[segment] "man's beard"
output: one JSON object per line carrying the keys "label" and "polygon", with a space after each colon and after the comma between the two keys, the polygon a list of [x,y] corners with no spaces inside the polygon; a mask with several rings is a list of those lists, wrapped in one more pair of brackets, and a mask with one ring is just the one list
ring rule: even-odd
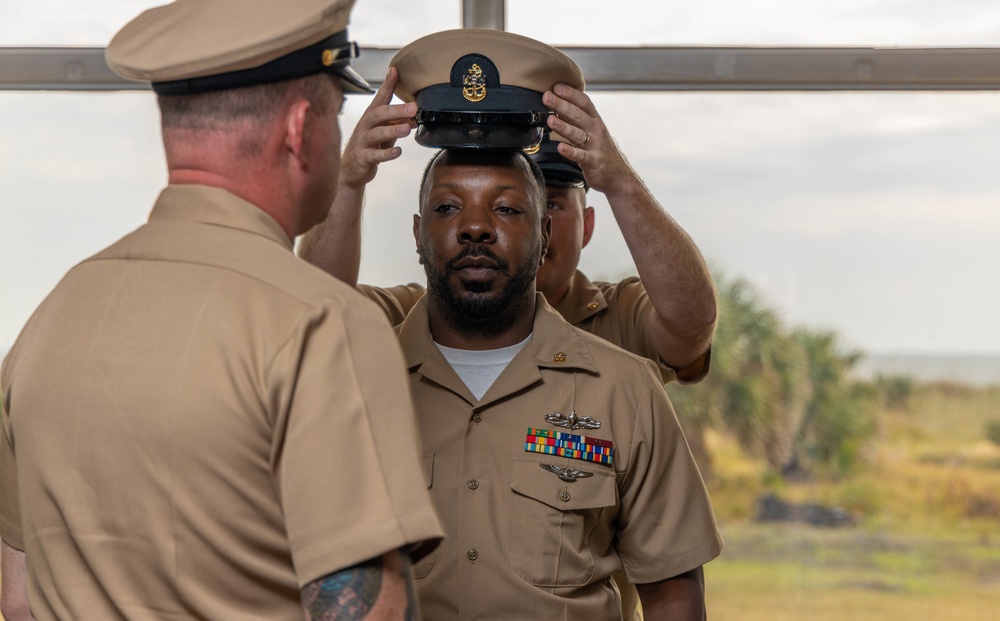
{"label": "man's beard", "polygon": [[459,283],[460,291],[456,292],[450,284],[449,277],[458,261],[467,257],[487,257],[496,263],[498,272],[506,272],[510,265],[483,245],[470,245],[461,253],[448,261],[443,271],[437,269],[424,253],[420,253],[427,280],[429,293],[441,303],[445,321],[461,333],[488,337],[501,334],[515,323],[520,307],[518,303],[529,291],[533,291],[538,266],[537,262],[527,261],[507,282],[501,291],[495,294],[489,293],[492,283],[473,281]]}

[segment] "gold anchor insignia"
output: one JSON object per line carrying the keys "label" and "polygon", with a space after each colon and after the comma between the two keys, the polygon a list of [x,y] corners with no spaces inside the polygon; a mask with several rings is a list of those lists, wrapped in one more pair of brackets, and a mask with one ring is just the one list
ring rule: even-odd
{"label": "gold anchor insignia", "polygon": [[468,71],[468,75],[463,78],[464,87],[462,92],[465,99],[471,102],[479,102],[486,98],[487,92],[485,80],[482,76],[482,70],[478,64],[473,64]]}
{"label": "gold anchor insignia", "polygon": [[547,464],[539,464],[541,468],[556,474],[561,480],[568,482],[574,482],[580,478],[585,478],[592,477],[594,473],[579,470],[574,468],[568,468]]}
{"label": "gold anchor insignia", "polygon": [[574,410],[567,416],[557,412],[545,415],[545,420],[550,423],[556,426],[568,428],[571,430],[580,429],[598,429],[602,425],[601,421],[595,419],[590,416],[577,417]]}

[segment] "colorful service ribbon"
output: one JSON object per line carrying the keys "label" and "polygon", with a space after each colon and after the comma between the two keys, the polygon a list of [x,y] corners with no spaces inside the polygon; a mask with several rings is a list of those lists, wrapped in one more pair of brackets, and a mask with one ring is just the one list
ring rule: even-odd
{"label": "colorful service ribbon", "polygon": [[553,455],[611,465],[614,450],[612,441],[545,429],[529,428],[527,434],[525,442],[525,451]]}

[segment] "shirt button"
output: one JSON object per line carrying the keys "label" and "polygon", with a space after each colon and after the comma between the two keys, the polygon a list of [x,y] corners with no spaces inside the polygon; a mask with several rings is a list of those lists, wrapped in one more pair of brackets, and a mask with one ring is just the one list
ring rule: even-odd
{"label": "shirt button", "polygon": [[569,492],[567,491],[562,491],[559,495],[560,501],[561,499],[564,503],[570,500],[571,496]]}
{"label": "shirt button", "polygon": [[467,482],[467,487],[468,485],[469,489],[474,490],[478,489],[479,485],[479,484],[478,480],[472,479]]}
{"label": "shirt button", "polygon": [[478,556],[478,554],[477,550],[473,549],[469,549],[467,552],[467,558],[472,561],[473,561],[477,560]]}
{"label": "shirt button", "polygon": [[481,413],[477,412],[473,414],[472,418],[473,422],[478,423],[482,422],[482,417]]}

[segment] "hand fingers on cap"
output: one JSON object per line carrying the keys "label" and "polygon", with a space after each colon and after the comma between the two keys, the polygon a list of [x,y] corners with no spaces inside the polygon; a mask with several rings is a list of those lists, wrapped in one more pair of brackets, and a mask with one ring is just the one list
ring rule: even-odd
{"label": "hand fingers on cap", "polygon": [[390,146],[387,148],[379,150],[373,153],[372,159],[377,162],[381,163],[398,158],[402,152],[402,148],[395,146]]}
{"label": "hand fingers on cap", "polygon": [[592,101],[587,94],[563,83],[557,83],[554,87],[554,93],[559,97],[571,103],[589,116],[594,117],[598,115]]}
{"label": "hand fingers on cap", "polygon": [[546,105],[555,112],[559,119],[569,123],[572,125],[580,127],[590,120],[590,116],[586,114],[583,110],[572,103],[553,95],[552,99],[544,98],[543,101]]}
{"label": "hand fingers on cap", "polygon": [[584,141],[587,132],[581,127],[560,117],[554,117],[550,116],[548,120],[548,124],[551,129],[569,140],[573,140],[577,145]]}
{"label": "hand fingers on cap", "polygon": [[370,107],[362,119],[358,124],[371,128],[386,125],[404,124],[413,117],[414,112],[410,104],[396,104],[392,105],[382,105],[375,107]]}
{"label": "hand fingers on cap", "polygon": [[[409,134],[411,130],[406,124],[396,124],[394,125],[387,125],[379,126],[371,130],[369,134],[369,144],[374,146],[386,144],[394,145],[396,140]],[[377,147],[381,149],[386,147]]]}

